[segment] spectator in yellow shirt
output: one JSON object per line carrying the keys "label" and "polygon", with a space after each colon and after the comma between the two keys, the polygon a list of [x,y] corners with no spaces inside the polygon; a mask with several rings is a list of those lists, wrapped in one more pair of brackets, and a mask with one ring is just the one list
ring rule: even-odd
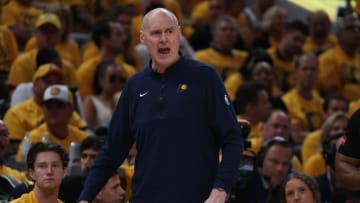
{"label": "spectator in yellow shirt", "polygon": [[48,143],[38,142],[31,147],[27,156],[27,162],[29,173],[32,178],[35,182],[34,189],[29,193],[25,193],[19,198],[10,202],[13,203],[21,203],[25,202],[29,203],[48,202],[53,202],[62,203],[62,201],[58,199],[58,193],[61,182],[66,172],[66,168],[68,161],[68,157],[65,151],[59,144],[55,143]]}
{"label": "spectator in yellow shirt", "polygon": [[[323,111],[323,115],[322,116],[324,121],[330,116],[335,113],[340,112],[342,112],[347,113],[349,109],[349,103],[343,96],[336,94],[328,96],[324,99],[323,108],[322,106]],[[303,164],[304,163],[305,163],[308,158],[314,154],[316,154],[321,149],[321,145],[320,136],[321,128],[319,128],[314,131],[310,133],[306,136],[302,145],[301,154]]]}
{"label": "spectator in yellow shirt", "polygon": [[[45,13],[40,15],[35,24],[36,29],[34,33],[37,42],[38,48],[25,53],[18,57],[14,62],[11,67],[8,80],[8,85],[12,88],[23,82],[31,82],[37,67],[36,60],[36,56],[39,50],[46,48],[55,48],[55,45],[59,42],[60,38],[60,34],[61,24],[59,18],[54,14],[49,13]],[[75,69],[73,65],[66,60],[62,58],[61,61],[61,66],[65,74],[65,83],[72,87],[77,87],[78,85]]]}
{"label": "spectator in yellow shirt", "polygon": [[321,126],[322,120],[322,106],[323,100],[317,92],[315,86],[318,76],[319,71],[317,58],[314,54],[310,53],[306,53],[298,57],[295,63],[295,71],[296,83],[295,87],[282,96],[282,100],[283,100],[288,110],[291,119],[292,129],[292,137],[293,141],[297,144],[302,144],[303,141],[308,132],[313,131]]}
{"label": "spectator in yellow shirt", "polygon": [[338,45],[328,50],[319,56],[320,72],[318,83],[318,88],[323,96],[325,96],[334,93],[342,94],[349,101],[360,98],[360,54],[357,52],[360,45],[360,20],[352,16],[347,16],[343,18],[342,26],[337,34]]}
{"label": "spectator in yellow shirt", "polygon": [[319,10],[320,11],[311,12],[308,17],[308,21],[309,35],[306,39],[303,49],[304,52],[312,52],[318,55],[322,54],[322,53],[330,48],[334,47],[337,43],[336,41],[336,37],[332,34],[330,32],[331,26],[331,22],[327,13],[323,11]]}
{"label": "spectator in yellow shirt", "polygon": [[211,29],[212,41],[210,47],[205,49],[199,50],[195,52],[195,59],[213,66],[217,70],[219,74],[224,80],[231,74],[238,71],[244,62],[248,54],[245,52],[234,48],[236,42],[238,37],[239,31],[237,27],[236,21],[234,17],[228,15],[224,16],[220,16],[212,23]]}

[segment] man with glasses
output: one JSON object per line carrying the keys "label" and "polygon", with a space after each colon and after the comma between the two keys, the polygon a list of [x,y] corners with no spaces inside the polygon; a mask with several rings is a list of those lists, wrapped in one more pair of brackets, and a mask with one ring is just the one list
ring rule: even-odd
{"label": "man with glasses", "polygon": [[360,54],[357,52],[360,44],[360,20],[352,16],[346,16],[343,20],[342,25],[337,34],[338,45],[330,49],[319,56],[319,61],[320,73],[318,83],[318,87],[322,94],[325,96],[335,92],[342,95],[350,101],[360,97]]}

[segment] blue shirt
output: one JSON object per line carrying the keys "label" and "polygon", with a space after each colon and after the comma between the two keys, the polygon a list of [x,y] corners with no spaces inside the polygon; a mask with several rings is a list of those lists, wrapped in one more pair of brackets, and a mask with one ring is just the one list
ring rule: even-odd
{"label": "blue shirt", "polygon": [[[130,202],[142,203],[163,202],[196,203],[205,201],[214,186],[227,189],[231,186],[239,164],[243,148],[243,141],[234,110],[227,95],[221,79],[215,69],[203,63],[182,56],[178,61],[166,70],[164,74],[155,73],[149,66],[128,80],[110,124],[109,133],[106,143],[99,153],[85,183],[85,187],[80,196],[80,200],[92,200],[102,186],[126,157],[133,142],[136,141],[136,146],[138,153],[136,157],[135,170],[132,185],[132,196]],[[222,147],[222,162],[219,162],[219,151]]]}

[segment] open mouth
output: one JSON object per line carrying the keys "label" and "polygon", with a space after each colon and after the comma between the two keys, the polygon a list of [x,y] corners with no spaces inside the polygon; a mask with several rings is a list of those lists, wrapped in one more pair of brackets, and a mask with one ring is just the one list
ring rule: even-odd
{"label": "open mouth", "polygon": [[170,48],[159,48],[158,51],[160,54],[169,54],[170,52]]}

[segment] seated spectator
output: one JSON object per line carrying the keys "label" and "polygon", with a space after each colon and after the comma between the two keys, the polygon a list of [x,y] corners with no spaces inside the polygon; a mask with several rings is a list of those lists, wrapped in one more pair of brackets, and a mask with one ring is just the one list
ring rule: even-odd
{"label": "seated spectator", "polygon": [[[324,121],[330,116],[334,114],[335,113],[342,112],[347,113],[349,108],[349,103],[343,96],[336,94],[329,96],[325,98],[322,106],[323,112],[322,117]],[[302,145],[301,152],[301,159],[303,163],[305,163],[309,157],[319,152],[321,152],[321,143],[320,139],[321,135],[321,127],[320,127],[306,136]]]}
{"label": "seated spectator", "polygon": [[111,21],[105,20],[97,23],[93,31],[92,36],[93,40],[100,50],[99,54],[95,57],[83,62],[78,68],[76,73],[80,83],[79,91],[83,99],[92,94],[92,86],[94,74],[98,65],[102,62],[110,62],[114,61],[123,68],[126,75],[126,80],[136,72],[136,70],[134,67],[124,62],[124,60],[117,58],[118,54],[123,53],[124,51],[124,44],[126,40],[126,34],[122,25],[117,21]]}
{"label": "seated spectator", "polygon": [[271,7],[264,13],[264,16],[262,22],[262,30],[263,30],[261,35],[253,40],[252,47],[267,49],[278,46],[283,38],[285,37],[287,31],[286,30],[287,27],[289,22],[288,18],[288,14],[286,10],[279,6],[275,5]]}
{"label": "seated spectator", "polygon": [[19,49],[22,51],[26,43],[30,38],[34,29],[34,25],[37,18],[42,12],[42,10],[37,8],[32,5],[33,0],[28,1],[18,0],[14,0],[10,1],[2,7],[1,20],[2,24],[5,24],[14,34],[16,38]]}
{"label": "seated spectator", "polygon": [[252,138],[260,137],[261,122],[265,117],[271,109],[271,105],[267,91],[265,89],[264,85],[258,83],[252,82],[248,82],[240,86],[236,94],[236,98],[233,103],[238,119],[244,119],[250,122],[251,127],[251,131],[249,135],[250,140]]}
{"label": "seated spectator", "polygon": [[103,138],[95,136],[89,136],[83,140],[80,144],[80,165],[82,173],[81,175],[66,175],[63,180],[60,187],[59,194],[59,198],[66,202],[76,202],[79,195],[83,188],[83,186],[87,173],[91,167],[96,156],[104,143]]}
{"label": "seated spectator", "polygon": [[234,73],[229,75],[229,77],[223,82],[226,88],[230,98],[233,101],[235,98],[235,93],[239,86],[245,81],[251,81],[263,84],[265,88],[269,95],[269,98],[272,104],[273,108],[280,108],[286,110],[286,106],[281,100],[280,98],[282,94],[279,87],[277,87],[275,81],[273,71],[273,64],[272,60],[268,54],[264,50],[260,49],[261,50],[255,50],[248,56],[240,70]]}
{"label": "seated spectator", "polygon": [[322,126],[320,136],[321,150],[315,154],[309,157],[304,163],[304,172],[309,175],[314,177],[319,175],[325,173],[328,165],[326,162],[326,157],[324,157],[324,152],[327,152],[329,150],[339,137],[338,134],[343,135],[345,131],[349,119],[347,114],[342,112],[338,112],[333,114],[334,115],[329,116]]}
{"label": "seated spectator", "polygon": [[[139,36],[134,34],[133,34],[131,29],[132,25],[132,14],[128,7],[120,5],[116,5],[109,8],[104,14],[103,18],[109,20],[117,21],[120,22],[125,32],[127,40],[124,43],[124,51],[118,54],[117,58],[121,59],[128,64],[138,69],[143,68],[140,65],[139,57],[134,49],[135,44],[133,44],[133,38]],[[98,56],[100,51],[100,47],[96,44],[95,44],[94,40],[89,40],[89,42],[84,45],[82,57],[83,61],[88,61],[87,60]]]}
{"label": "seated spectator", "polygon": [[335,35],[330,34],[331,24],[331,22],[327,13],[323,11],[319,10],[318,11],[312,12],[308,15],[308,19],[307,20],[309,31],[309,35],[306,39],[303,49],[304,52],[312,52],[318,56],[328,49],[333,47],[337,44]]}
{"label": "seated spectator", "polygon": [[118,172],[117,172],[111,176],[108,180],[107,182],[97,195],[96,195],[94,200],[93,203],[116,203],[123,202],[125,199],[125,191],[122,186],[121,183],[120,177]]}
{"label": "seated spectator", "polygon": [[199,50],[195,52],[195,59],[211,65],[216,69],[221,77],[225,80],[230,74],[238,71],[247,57],[247,53],[233,48],[237,40],[239,33],[236,22],[235,18],[231,16],[225,15],[227,16],[220,16],[215,19],[211,26],[211,32],[212,40],[209,48]]}
{"label": "seated spectator", "polygon": [[[55,142],[61,145],[65,150],[68,154],[70,147],[70,143],[73,142],[81,143],[89,134],[88,132],[80,130],[80,129],[70,124],[70,120],[74,112],[74,102],[72,94],[66,86],[62,85],[52,85],[47,88],[44,93],[42,107],[44,115],[44,123],[30,131],[29,138],[30,143],[33,143],[41,141],[46,142]],[[25,139],[19,148],[17,155],[17,160],[21,160],[21,154],[25,152],[21,149],[23,148],[26,141]]]}
{"label": "seated spectator", "polygon": [[317,182],[311,177],[305,174],[298,172],[293,172],[288,175],[283,182],[281,186],[280,197],[280,202],[283,203],[303,202],[310,203],[321,203],[320,198],[320,191]]}
{"label": "seated spectator", "polygon": [[[54,64],[44,64],[37,69],[33,78],[33,84],[34,96],[10,108],[6,113],[4,117],[4,121],[7,125],[9,129],[10,140],[12,143],[12,152],[15,153],[18,151],[18,145],[23,139],[26,133],[41,125],[44,121],[44,114],[42,108],[43,100],[44,96],[44,92],[46,88],[54,84],[62,84],[64,80],[64,73]],[[73,111],[70,121],[71,124],[77,128],[85,130],[86,128],[86,124],[75,111],[74,113]]]}
{"label": "seated spectator", "polygon": [[116,94],[123,89],[126,79],[124,71],[119,65],[114,62],[104,62],[99,64],[99,67],[97,67],[94,75],[93,86],[93,94],[85,98],[84,102],[84,106],[85,120],[89,128],[93,130],[95,129],[104,123],[109,122],[115,109],[117,101]]}
{"label": "seated spectator", "polygon": [[308,33],[308,30],[305,24],[300,21],[292,21],[287,25],[286,30],[286,34],[281,40],[277,46],[270,47],[267,51],[272,59],[273,63],[273,73],[274,71],[276,85],[284,92],[285,92],[294,87],[295,83],[295,77],[294,79],[295,71],[295,60],[298,55],[302,53],[302,48]]}
{"label": "seated spectator", "polygon": [[[39,50],[46,48],[55,48],[55,45],[59,42],[60,38],[60,34],[61,24],[59,18],[54,14],[48,13],[44,13],[39,16],[35,24],[36,30],[35,28],[34,35],[37,42],[38,49],[34,49],[19,56],[16,59],[12,65],[9,73],[8,84],[12,90],[21,83],[31,81],[37,68],[36,59],[37,54]],[[75,67],[65,59],[61,58],[61,66],[65,76],[64,79],[65,83],[71,87],[78,87],[78,80],[77,82]]]}
{"label": "seated spectator", "polygon": [[[12,93],[11,97],[10,106],[11,107],[34,96],[33,83],[34,82],[25,82],[27,83],[22,83],[18,85]],[[52,63],[56,64],[62,70],[62,66],[61,59],[58,53],[55,49],[50,48],[46,48],[44,49],[39,50],[36,56],[36,61],[37,67],[38,67],[45,64]],[[78,113],[79,113],[82,118],[83,116],[83,109],[82,102],[81,98],[79,94],[78,88],[72,87],[74,88],[70,88],[71,92],[72,92],[76,102],[75,104],[75,108]]]}
{"label": "seated spectator", "polygon": [[228,202],[231,203],[236,203],[240,202],[245,203],[249,203],[280,202],[280,187],[281,181],[292,171],[291,163],[291,159],[293,155],[290,143],[281,137],[275,137],[263,144],[258,156],[257,155],[256,163],[253,170],[248,171],[239,171],[239,175],[243,173],[243,175],[238,177],[234,185],[232,186]]}
{"label": "seated spectator", "polygon": [[315,130],[321,126],[322,120],[322,105],[323,101],[322,99],[316,90],[315,86],[318,76],[318,63],[317,59],[315,55],[311,53],[305,53],[298,57],[295,63],[295,69],[294,76],[296,79],[295,87],[290,90],[281,97],[286,106],[288,110],[291,121],[292,127],[292,140],[297,144],[301,144],[308,133]]}
{"label": "seated spectator", "polygon": [[66,172],[66,168],[68,160],[68,157],[64,149],[59,145],[55,143],[48,143],[38,142],[31,147],[27,156],[27,163],[30,176],[35,180],[35,184],[33,190],[29,193],[25,193],[19,198],[12,201],[12,203],[35,202],[63,202],[58,199],[58,193],[61,182]]}
{"label": "seated spectator", "polygon": [[[73,66],[77,68],[81,62],[81,58],[80,49],[78,45],[75,40],[71,38],[70,34],[71,22],[72,24],[71,17],[71,13],[69,5],[59,2],[54,3],[50,3],[46,5],[45,10],[46,12],[51,13],[57,15],[59,19],[61,24],[60,31],[60,40],[55,46],[55,48],[63,59],[65,59],[70,62]],[[37,48],[38,44],[36,38],[32,37],[27,43],[24,50],[26,52]]]}
{"label": "seated spectator", "polygon": [[319,56],[319,61],[320,73],[318,83],[318,88],[320,92],[324,97],[330,94],[336,93],[340,94],[350,101],[356,99],[360,98],[360,60],[360,54],[358,51],[360,44],[360,20],[352,16],[347,16],[343,18],[341,27],[337,33],[337,37],[338,45],[328,50]]}
{"label": "seated spectator", "polygon": [[7,127],[5,123],[1,120],[0,121],[0,176],[8,177],[13,180],[16,184],[20,184],[19,183],[27,180],[27,178],[24,172],[21,172],[15,169],[13,169],[8,166],[4,162],[5,157],[8,155],[9,143],[9,132]]}

